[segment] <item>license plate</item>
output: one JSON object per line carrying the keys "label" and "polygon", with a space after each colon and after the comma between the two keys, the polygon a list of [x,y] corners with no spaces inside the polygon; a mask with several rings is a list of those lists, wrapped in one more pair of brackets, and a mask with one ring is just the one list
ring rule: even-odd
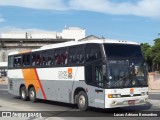
{"label": "license plate", "polygon": [[135,100],[129,100],[128,103],[129,104],[131,105],[135,104]]}

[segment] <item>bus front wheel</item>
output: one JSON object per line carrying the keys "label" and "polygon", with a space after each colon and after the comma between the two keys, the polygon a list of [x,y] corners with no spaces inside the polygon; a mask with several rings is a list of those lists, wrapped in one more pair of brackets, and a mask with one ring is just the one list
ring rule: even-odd
{"label": "bus front wheel", "polygon": [[36,92],[34,88],[35,87],[31,87],[29,90],[29,98],[31,102],[36,102]]}
{"label": "bus front wheel", "polygon": [[20,96],[22,100],[26,101],[28,97],[27,95],[27,91],[25,86],[23,86],[22,88],[21,86],[20,92]]}
{"label": "bus front wheel", "polygon": [[86,111],[88,108],[88,99],[87,95],[84,91],[80,91],[78,95],[77,104],[78,104],[78,108],[82,111]]}

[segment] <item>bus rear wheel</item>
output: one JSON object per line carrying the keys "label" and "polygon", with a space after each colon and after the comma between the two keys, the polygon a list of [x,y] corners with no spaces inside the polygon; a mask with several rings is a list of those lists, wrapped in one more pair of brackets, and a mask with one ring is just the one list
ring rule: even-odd
{"label": "bus rear wheel", "polygon": [[29,90],[29,97],[30,101],[34,103],[34,101],[35,103],[37,99],[36,98],[36,92],[34,87],[31,87]]}
{"label": "bus rear wheel", "polygon": [[24,86],[20,88],[20,96],[23,101],[26,101],[28,99],[26,87]]}
{"label": "bus rear wheel", "polygon": [[86,111],[88,108],[88,99],[87,95],[84,91],[80,91],[78,95],[77,101],[78,107],[81,111]]}

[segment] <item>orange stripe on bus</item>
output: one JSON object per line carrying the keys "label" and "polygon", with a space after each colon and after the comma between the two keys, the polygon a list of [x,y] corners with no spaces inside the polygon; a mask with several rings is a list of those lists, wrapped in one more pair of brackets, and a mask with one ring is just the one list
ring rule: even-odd
{"label": "orange stripe on bus", "polygon": [[43,95],[43,96],[46,101],[46,96],[43,88],[38,75],[37,72],[36,67],[34,70],[38,81]]}
{"label": "orange stripe on bus", "polygon": [[28,88],[29,85],[33,85],[35,87],[36,93],[37,93],[40,88],[39,81],[38,83],[37,77],[35,73],[34,69],[22,69],[22,71],[25,83],[26,87]]}
{"label": "orange stripe on bus", "polygon": [[20,53],[18,54],[27,53],[31,52],[31,50],[22,50],[18,52]]}
{"label": "orange stripe on bus", "polygon": [[45,100],[46,98],[46,96],[44,90],[40,81],[37,73],[36,68],[31,68],[33,69],[22,69],[22,71],[25,83],[27,89],[29,85],[33,85],[37,94],[38,90],[39,92],[39,89],[41,89],[43,97],[44,97]]}

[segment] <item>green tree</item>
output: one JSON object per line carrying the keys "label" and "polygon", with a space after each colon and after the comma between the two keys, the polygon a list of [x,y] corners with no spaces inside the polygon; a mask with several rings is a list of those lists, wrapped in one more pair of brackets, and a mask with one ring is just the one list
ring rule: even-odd
{"label": "green tree", "polygon": [[145,57],[145,60],[147,60],[146,55],[147,50],[151,48],[151,46],[147,43],[142,43],[141,46],[142,51]]}
{"label": "green tree", "polygon": [[152,71],[153,62],[151,61],[153,61],[152,48],[148,43],[142,43],[141,46],[142,51],[146,62],[147,62],[149,71]]}
{"label": "green tree", "polygon": [[155,68],[155,69],[159,71],[160,69],[160,38],[158,38],[154,40],[154,46],[152,48],[153,64]]}

